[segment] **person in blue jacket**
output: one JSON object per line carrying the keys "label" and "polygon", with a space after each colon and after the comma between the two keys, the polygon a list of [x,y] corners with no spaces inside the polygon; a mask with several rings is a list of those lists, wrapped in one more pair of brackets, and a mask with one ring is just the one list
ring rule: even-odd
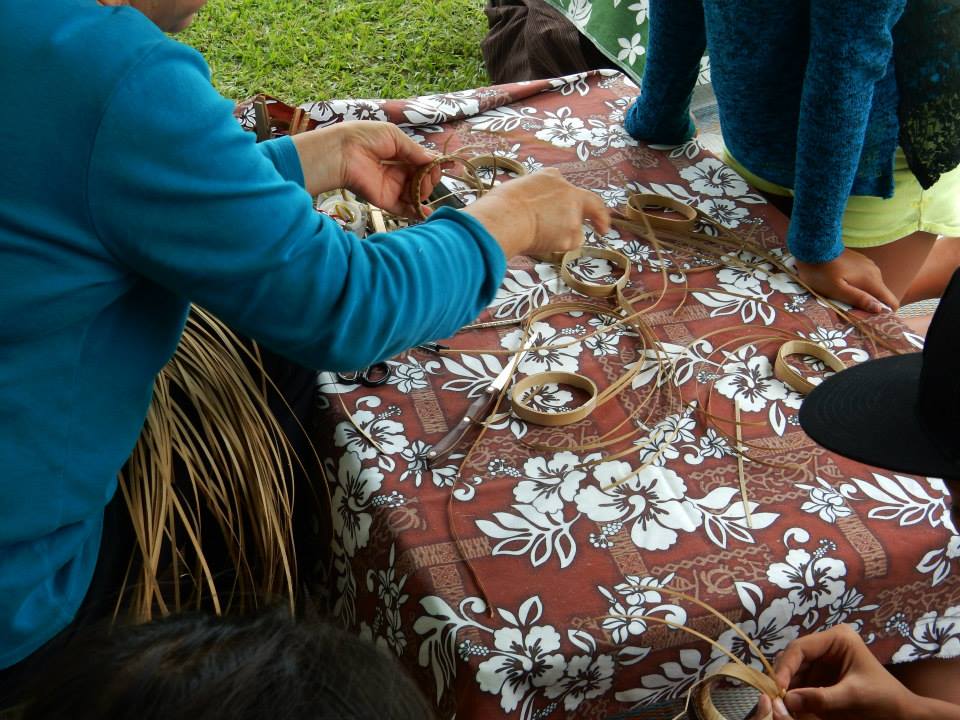
{"label": "person in blue jacket", "polygon": [[[960,189],[957,82],[960,65],[956,3],[910,0],[910,18],[905,14],[906,0],[770,2],[766,0],[651,0],[649,46],[641,93],[629,111],[624,126],[636,139],[668,144],[685,142],[696,132],[688,111],[701,57],[707,47],[728,162],[761,191],[793,198],[787,245],[796,260],[800,278],[819,293],[873,313],[942,294],[960,258]],[[934,174],[922,173],[922,166],[933,160],[932,148],[945,152]],[[914,131],[942,136],[913,138]],[[939,107],[930,101],[943,97]]]}
{"label": "person in blue jacket", "polygon": [[110,549],[112,538],[102,536],[104,509],[116,492],[116,476],[137,440],[149,404],[154,377],[176,349],[191,301],[206,307],[238,331],[302,365],[335,371],[360,368],[428,340],[449,336],[477,315],[493,297],[512,254],[570,249],[582,242],[582,222],[589,218],[601,232],[608,228],[607,212],[595,194],[568,185],[554,169],[508,183],[462,211],[440,209],[421,225],[361,241],[313,210],[311,194],[346,186],[389,211],[410,214],[404,187],[433,156],[389,123],[355,122],[259,144],[233,118],[233,103],[217,95],[201,55],[164,34],[186,28],[204,0],[4,0],[0,5],[0,72],[9,104],[0,117],[0,486],[0,672],[20,664],[71,623],[87,592],[101,548]]}

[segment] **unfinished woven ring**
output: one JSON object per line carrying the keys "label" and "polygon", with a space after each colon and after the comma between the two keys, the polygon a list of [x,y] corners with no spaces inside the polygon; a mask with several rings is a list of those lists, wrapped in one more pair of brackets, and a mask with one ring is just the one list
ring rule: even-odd
{"label": "unfinished woven ring", "polygon": [[792,367],[785,359],[791,355],[809,355],[822,361],[831,369],[837,372],[843,371],[846,367],[842,360],[831,351],[813,342],[804,340],[787,341],[780,347],[776,358],[774,371],[776,377],[798,393],[805,395],[812,391],[816,386]]}
{"label": "unfinished woven ring", "polygon": [[[686,232],[692,231],[696,224],[698,217],[696,209],[675,199],[654,194],[640,193],[630,194],[627,203],[626,216],[632,220],[641,220],[645,218],[652,227],[667,230]],[[678,217],[647,211],[648,207],[660,207],[678,214]]]}
{"label": "unfinished woven ring", "polygon": [[488,188],[480,177],[476,167],[471,160],[458,155],[442,155],[434,158],[431,162],[420,167],[415,174],[408,187],[408,198],[412,207],[416,208],[419,217],[422,221],[427,218],[426,208],[430,205],[423,203],[420,190],[424,178],[436,167],[450,163],[460,163],[464,168],[465,174],[457,179],[469,184],[481,197]]}
{"label": "unfinished woven ring", "polygon": [[717,708],[713,701],[712,694],[714,686],[721,680],[733,680],[749,686],[768,696],[771,700],[782,697],[783,693],[771,677],[752,668],[734,663],[729,663],[705,678],[692,688],[688,696],[688,705],[686,709],[686,717],[690,720],[728,720]]}
{"label": "unfinished woven ring", "polygon": [[[564,253],[561,262],[561,278],[569,287],[581,294],[591,297],[610,297],[619,294],[626,285],[631,271],[631,261],[622,253],[609,249],[584,246]],[[620,275],[614,283],[596,283],[580,279],[575,277],[569,267],[571,263],[583,257],[590,257],[607,260],[620,269]]]}
{"label": "unfinished woven ring", "polygon": [[486,187],[491,190],[493,186],[493,181],[498,170],[504,170],[512,173],[518,176],[523,176],[527,174],[527,170],[525,166],[516,160],[493,154],[487,154],[483,155],[479,155],[469,158],[469,161],[475,170],[487,169],[491,170],[494,176]]}
{"label": "unfinished woven ring", "polygon": [[[598,393],[597,385],[588,377],[573,373],[557,371],[536,373],[521,379],[514,384],[511,393],[512,411],[520,419],[542,426],[562,426],[572,424],[585,418],[595,409]],[[523,393],[528,390],[548,383],[569,385],[585,391],[590,395],[584,404],[574,409],[557,412],[548,412],[535,409],[523,401]]]}

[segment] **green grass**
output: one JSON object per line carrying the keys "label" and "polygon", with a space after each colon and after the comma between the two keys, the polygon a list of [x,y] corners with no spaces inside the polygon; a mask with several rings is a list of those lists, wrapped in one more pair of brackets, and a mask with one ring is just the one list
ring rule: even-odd
{"label": "green grass", "polygon": [[481,59],[480,42],[487,28],[481,0],[221,0],[210,0],[192,27],[177,38],[201,50],[211,67],[215,86],[228,98],[241,99],[262,91],[290,103],[337,98],[397,98],[476,87],[489,84]]}

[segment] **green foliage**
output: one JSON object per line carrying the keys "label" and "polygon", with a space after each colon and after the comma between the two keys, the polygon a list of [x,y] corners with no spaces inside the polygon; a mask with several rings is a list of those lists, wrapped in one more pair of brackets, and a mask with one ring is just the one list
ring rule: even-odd
{"label": "green foliage", "polygon": [[192,27],[177,38],[199,49],[211,66],[214,84],[225,96],[238,100],[262,91],[290,103],[337,98],[396,98],[489,85],[482,63],[480,42],[486,30],[482,0],[217,0],[210,0]]}

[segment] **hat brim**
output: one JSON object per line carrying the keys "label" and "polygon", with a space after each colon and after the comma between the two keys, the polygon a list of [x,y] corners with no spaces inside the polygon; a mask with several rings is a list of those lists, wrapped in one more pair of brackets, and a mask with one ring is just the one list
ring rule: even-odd
{"label": "hat brim", "polygon": [[850,368],[826,379],[805,398],[799,413],[800,425],[813,440],[831,451],[860,462],[899,472],[950,479],[960,478],[956,462],[945,457],[942,451],[924,434],[916,406],[919,382],[923,359],[922,352],[873,360]]}

